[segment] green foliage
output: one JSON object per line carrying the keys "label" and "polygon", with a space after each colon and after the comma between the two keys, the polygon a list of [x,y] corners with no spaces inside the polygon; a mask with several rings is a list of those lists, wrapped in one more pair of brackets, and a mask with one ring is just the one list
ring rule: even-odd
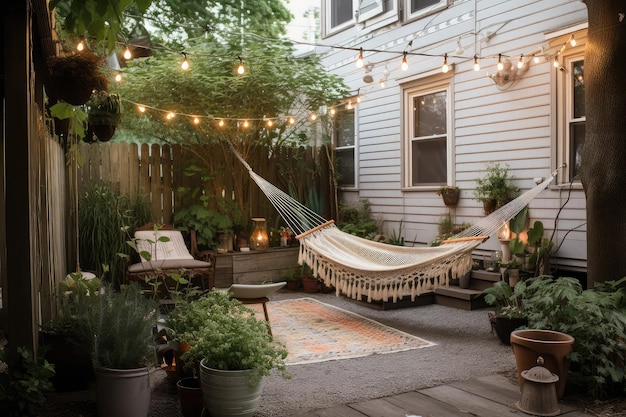
{"label": "green foliage", "polygon": [[88,117],[88,123],[94,125],[104,125],[117,126],[121,120],[123,107],[120,98],[118,94],[111,94],[106,91],[99,91],[94,93],[86,104]]}
{"label": "green foliage", "polygon": [[49,107],[50,115],[61,120],[69,119],[69,125],[68,134],[73,135],[80,139],[85,138],[86,130],[87,114],[81,106],[75,106],[65,102],[57,102],[57,103]]}
{"label": "green foliage", "polygon": [[385,243],[396,246],[404,246],[404,238],[402,235],[403,226],[403,222],[401,219],[397,233],[396,230],[392,229],[391,235],[389,238],[385,239],[384,243]]}
{"label": "green foliage", "polygon": [[496,317],[517,318],[523,318],[527,316],[522,302],[522,294],[524,287],[523,281],[519,283],[513,288],[505,281],[499,281],[483,291],[484,299],[487,304],[495,307],[495,311]]}
{"label": "green foliage", "polygon": [[443,241],[451,238],[468,228],[471,227],[471,224],[466,222],[459,224],[454,223],[451,216],[450,212],[446,212],[440,219],[437,224],[438,228],[438,234],[435,240],[429,244],[432,246],[439,246]]}
{"label": "green foliage", "polygon": [[[98,276],[102,276],[117,286],[122,283],[127,260],[117,254],[130,254],[130,249],[126,243],[127,237],[124,227],[130,227],[131,231],[149,221],[151,215],[149,207],[140,196],[132,199],[128,196],[113,191],[105,185],[98,184],[89,188],[79,196],[78,208],[80,264],[83,270],[93,271]],[[108,269],[109,276],[104,276]]]}
{"label": "green foliage", "polygon": [[90,348],[93,362],[95,367],[103,367],[117,369],[133,369],[147,366],[156,362],[155,345],[153,339],[153,331],[156,325],[158,312],[158,304],[153,300],[144,296],[138,283],[134,282],[117,292],[111,285],[105,285],[97,294],[88,296],[84,295],[77,305],[80,322],[80,334]]}
{"label": "green foliage", "polygon": [[1,337],[0,342],[0,414],[4,417],[13,417],[36,416],[36,412],[46,401],[45,394],[50,386],[49,379],[54,376],[54,366],[43,359],[42,352],[36,360],[33,352],[25,347],[18,347],[16,361],[9,361],[6,349],[7,341]]}
{"label": "green foliage", "polygon": [[378,233],[378,226],[376,221],[371,218],[371,212],[369,200],[364,199],[359,201],[359,204],[354,206],[342,204],[339,211],[339,221],[337,225],[339,229],[347,233],[369,239],[373,238]]}
{"label": "green foliage", "polygon": [[224,291],[214,289],[205,296],[190,302],[183,311],[186,331],[179,333],[181,340],[187,340],[191,348],[181,356],[187,366],[196,367],[202,361],[208,367],[223,370],[251,370],[250,384],[254,385],[264,376],[268,376],[272,369],[279,369],[286,378],[287,376],[284,360],[288,355],[283,345],[273,339],[268,330],[268,324],[265,320],[257,318],[254,310],[248,308]]}
{"label": "green foliage", "polygon": [[513,177],[509,176],[508,165],[502,166],[498,163],[489,163],[486,169],[488,171],[484,177],[476,179],[475,200],[481,202],[488,200],[494,200],[497,202],[496,207],[498,208],[513,200],[520,195],[520,190],[513,182]]}
{"label": "green foliage", "polygon": [[218,238],[220,234],[232,229],[233,223],[230,217],[226,214],[222,214],[203,205],[198,204],[194,204],[187,207],[182,208],[176,211],[174,215],[174,222],[178,230],[188,232],[192,230],[197,230],[197,241],[199,246],[215,249],[218,245]]}
{"label": "green foliage", "polygon": [[555,279],[544,276],[526,280],[522,293],[523,303],[531,328],[554,330],[574,336],[574,351],[570,356],[573,372],[571,382],[581,387],[596,399],[626,394],[626,374],[624,366],[626,362],[626,277],[616,281],[608,281],[591,289],[584,290],[577,279],[565,277]]}

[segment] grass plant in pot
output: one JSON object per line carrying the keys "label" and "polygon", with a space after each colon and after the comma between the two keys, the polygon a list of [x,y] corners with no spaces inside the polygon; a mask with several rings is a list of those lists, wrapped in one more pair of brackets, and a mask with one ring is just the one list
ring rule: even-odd
{"label": "grass plant in pot", "polygon": [[96,399],[99,417],[147,417],[149,410],[151,395],[149,368],[156,363],[156,353],[153,332],[157,324],[158,307],[155,301],[143,295],[138,283],[132,283],[117,292],[112,285],[104,285],[96,295],[83,296],[78,311],[82,337],[89,343],[96,377]]}
{"label": "grass plant in pot", "polygon": [[284,361],[287,355],[285,347],[273,339],[269,332],[268,323],[261,318],[257,318],[254,310],[248,308],[225,292],[214,289],[202,297],[189,303],[187,313],[204,318],[204,324],[198,331],[180,336],[190,341],[190,348],[182,357],[188,366],[199,366],[201,384],[205,404],[209,413],[213,417],[237,416],[242,417],[252,417],[258,408],[260,401],[265,377],[274,369],[279,370],[284,377],[288,377]]}

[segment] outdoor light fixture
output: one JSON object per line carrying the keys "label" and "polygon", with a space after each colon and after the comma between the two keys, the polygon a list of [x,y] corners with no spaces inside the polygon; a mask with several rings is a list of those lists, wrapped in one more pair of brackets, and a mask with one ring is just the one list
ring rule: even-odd
{"label": "outdoor light fixture", "polygon": [[183,60],[181,64],[181,69],[185,71],[189,69],[189,64],[188,60],[187,55],[185,52],[181,52],[182,56],[183,56]]}
{"label": "outdoor light fixture", "polygon": [[238,75],[242,75],[245,73],[245,69],[242,58],[241,57],[237,57],[239,58],[239,64],[237,68],[237,73]]}
{"label": "outdoor light fixture", "polygon": [[502,54],[498,54],[498,57],[497,68],[499,71],[503,70],[504,66],[502,62],[501,55]]}
{"label": "outdoor light fixture", "polygon": [[442,70],[443,73],[447,73],[449,70],[449,66],[447,60],[447,53],[444,54],[444,59],[441,70]]}
{"label": "outdoor light fixture", "polygon": [[517,64],[517,66],[520,70],[524,65],[523,54],[520,54],[520,57]]}
{"label": "outdoor light fixture", "polygon": [[401,65],[401,69],[404,71],[406,71],[408,68],[407,58],[407,54],[405,51],[403,54],[403,57]]}
{"label": "outdoor light fixture", "polygon": [[123,54],[123,58],[126,60],[130,60],[132,57],[132,55],[128,46],[127,46]]}
{"label": "outdoor light fixture", "polygon": [[457,47],[455,51],[455,55],[461,55],[464,53],[464,49],[461,43],[461,37],[459,37],[457,41]]}
{"label": "outdoor light fixture", "polygon": [[360,50],[358,58],[356,62],[356,67],[358,68],[362,68],[364,64],[363,59],[363,48],[360,48]]}
{"label": "outdoor light fixture", "polygon": [[473,67],[474,71],[478,71],[480,70],[480,66],[479,64],[477,55],[474,55],[474,62]]}
{"label": "outdoor light fixture", "polygon": [[266,222],[265,218],[252,218],[252,222],[254,223],[254,227],[252,233],[249,238],[250,249],[260,251],[269,249],[269,239],[267,231]]}

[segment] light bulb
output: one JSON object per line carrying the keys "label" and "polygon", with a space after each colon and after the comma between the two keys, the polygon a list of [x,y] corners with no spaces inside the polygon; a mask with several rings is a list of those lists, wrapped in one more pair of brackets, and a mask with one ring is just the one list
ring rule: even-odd
{"label": "light bulb", "polygon": [[381,88],[385,88],[385,80],[383,79],[382,78],[379,82],[379,84]]}
{"label": "light bulb", "polygon": [[317,118],[317,116],[313,111],[310,115],[310,119],[311,121],[315,121]]}
{"label": "light bulb", "polygon": [[271,128],[273,126],[273,122],[270,118],[266,123],[267,127]]}
{"label": "light bulb", "polygon": [[222,119],[218,122],[218,126],[220,127],[224,127],[225,123],[223,119]]}
{"label": "light bulb", "polygon": [[499,54],[498,57],[497,67],[498,71],[504,70],[503,69],[504,67],[501,58],[501,54]]}
{"label": "light bulb", "polygon": [[517,64],[517,66],[520,70],[524,65],[523,54],[521,54]]}
{"label": "light bulb", "polygon": [[172,112],[168,112],[166,116],[167,121],[168,120],[171,120],[175,118],[175,114]]}
{"label": "light bulb", "polygon": [[479,64],[477,55],[474,55],[474,62],[473,67],[474,71],[478,71],[480,70],[480,66]]}
{"label": "light bulb", "polygon": [[182,54],[184,58],[181,64],[181,69],[185,71],[189,69],[189,64],[187,56],[184,52]]}
{"label": "light bulb", "polygon": [[196,117],[193,118],[193,123],[196,124],[196,125],[200,123],[200,118],[196,116]]}
{"label": "light bulb", "polygon": [[577,43],[575,39],[573,33],[570,38],[570,44],[573,48],[574,47],[578,44]]}
{"label": "light bulb", "polygon": [[245,120],[243,124],[244,129],[245,128],[248,128],[249,126],[249,121],[247,120]]}
{"label": "light bulb", "polygon": [[360,50],[358,58],[356,62],[356,67],[358,68],[362,68],[364,64],[363,61],[363,50],[361,47]]}
{"label": "light bulb", "polygon": [[85,49],[85,45],[83,41],[81,40],[78,44],[76,48],[79,52],[84,50]]}
{"label": "light bulb", "polygon": [[401,69],[404,71],[406,71],[408,68],[407,58],[407,54],[405,51],[404,53],[401,65]]}
{"label": "light bulb", "polygon": [[455,51],[455,55],[461,55],[464,53],[464,49],[461,43],[461,38],[459,37],[457,41],[457,47]]}
{"label": "light bulb", "polygon": [[359,94],[356,98],[356,103],[358,103],[356,104],[361,103],[362,99],[360,95]]}
{"label": "light bulb", "polygon": [[332,116],[334,116],[336,112],[334,108],[330,108],[329,113]]}
{"label": "light bulb", "polygon": [[441,70],[442,70],[443,73],[447,73],[449,70],[449,68],[447,60],[447,52],[444,56],[444,59]]}
{"label": "light bulb", "polygon": [[123,77],[122,78],[122,74],[118,72],[119,73],[116,73],[115,77],[115,81],[117,82],[121,82]]}
{"label": "light bulb", "polygon": [[556,55],[553,60],[553,66],[556,68],[560,67],[559,66],[558,58]]}
{"label": "light bulb", "polygon": [[295,123],[295,119],[293,117],[289,117],[288,119],[288,123],[291,125],[294,125]]}
{"label": "light bulb", "polygon": [[237,68],[237,73],[238,75],[242,75],[245,73],[245,69],[242,58],[240,56],[239,58],[239,64]]}
{"label": "light bulb", "polygon": [[535,64],[538,64],[539,62],[539,56],[534,55],[533,59]]}
{"label": "light bulb", "polygon": [[145,113],[146,109],[144,106],[140,105],[138,105],[137,108],[140,113]]}
{"label": "light bulb", "polygon": [[352,108],[352,102],[350,101],[349,100],[346,106],[346,109],[351,110]]}
{"label": "light bulb", "polygon": [[132,55],[129,48],[127,46],[123,54],[123,58],[126,60],[130,60],[132,57]]}

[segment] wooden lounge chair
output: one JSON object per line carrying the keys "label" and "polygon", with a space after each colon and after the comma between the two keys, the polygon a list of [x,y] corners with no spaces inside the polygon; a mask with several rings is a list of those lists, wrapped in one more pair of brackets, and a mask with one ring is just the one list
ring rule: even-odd
{"label": "wooden lounge chair", "polygon": [[[171,288],[176,284],[167,278],[172,274],[181,274],[196,286],[202,289],[212,289],[214,286],[215,254],[209,251],[202,252],[202,259],[197,259],[192,256],[186,245],[185,241],[181,232],[168,225],[149,223],[135,230],[135,243],[139,253],[146,251],[152,255],[149,260],[137,255],[134,263],[128,266],[126,273],[126,280],[144,282],[154,279],[161,279]],[[167,237],[168,241],[159,241],[160,237]],[[200,253],[195,248],[194,253]]]}

